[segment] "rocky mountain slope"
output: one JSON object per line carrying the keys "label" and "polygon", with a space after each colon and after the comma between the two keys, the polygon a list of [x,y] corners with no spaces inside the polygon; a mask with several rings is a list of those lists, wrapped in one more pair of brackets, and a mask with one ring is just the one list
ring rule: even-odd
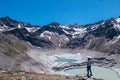
{"label": "rocky mountain slope", "polygon": [[[31,71],[38,72],[36,71],[40,72],[44,71],[45,67],[44,65],[39,62],[38,62],[34,60],[30,57],[27,55],[27,51],[28,51],[30,47],[29,44],[24,41],[19,40],[18,38],[13,35],[9,34],[5,35],[7,34],[0,33],[0,67],[1,69],[5,69],[9,71],[26,71],[30,72]],[[35,70],[32,70],[33,69]]]}
{"label": "rocky mountain slope", "polygon": [[24,58],[27,56],[26,53],[27,49],[27,45],[23,42],[19,40],[19,39],[12,35],[11,34],[7,35],[0,33],[0,68],[8,69],[8,67],[11,71],[14,66],[12,65],[14,65],[18,62],[19,62],[20,59],[17,58],[21,58],[19,57]]}
{"label": "rocky mountain slope", "polygon": [[[84,53],[88,54],[89,55],[94,55],[95,59],[98,59],[97,63],[99,64],[111,66],[119,66],[120,62],[119,63],[120,45],[120,17],[116,18],[112,18],[107,20],[100,21],[96,23],[92,24],[82,25],[82,26],[77,24],[69,25],[60,25],[59,23],[53,22],[47,25],[41,26],[34,26],[28,23],[26,23],[14,20],[7,16],[7,17],[0,18],[0,68],[5,69],[9,71],[16,71],[21,72],[19,71],[32,72],[36,72],[35,75],[33,76],[43,76],[39,78],[45,79],[47,78],[45,77],[49,75],[42,75],[43,74],[37,75],[36,73],[50,73],[54,74],[56,73],[52,70],[55,65],[55,63],[53,59],[60,58],[59,56],[50,56],[50,55],[66,53],[70,53],[76,55],[73,53],[82,53],[84,54],[86,59],[87,59],[86,55]],[[99,53],[90,52],[90,50],[93,50],[101,52],[106,52],[97,54]],[[82,51],[78,51],[81,49],[85,49],[85,52],[81,50]],[[30,48],[31,45],[33,49],[35,45],[35,50]],[[20,78],[21,78],[21,75],[16,76]],[[57,76],[53,76],[52,75],[51,79],[54,79],[52,78]],[[32,74],[28,76],[31,78]],[[90,49],[87,52],[86,49]],[[40,47],[41,48],[36,48],[36,47]],[[62,79],[61,76],[59,79]],[[65,50],[65,52],[63,51],[61,50]],[[69,57],[67,54],[67,58]],[[66,78],[62,80],[66,80]],[[113,56],[107,56],[109,55]],[[76,50],[71,50],[74,49]],[[51,51],[54,50],[56,51]],[[111,54],[116,54],[114,55]],[[81,55],[77,56],[78,57]],[[2,77],[5,78],[7,77]]]}
{"label": "rocky mountain slope", "polygon": [[98,51],[103,52],[105,52],[111,54],[120,54],[120,48],[119,50],[120,44],[119,45],[120,38],[120,17],[116,18],[113,18],[105,20],[100,21],[93,24],[89,24],[80,26],[81,25],[76,24],[70,25],[63,25],[65,26],[58,24],[60,23],[53,22],[47,25],[41,26],[33,26],[30,24],[22,22],[17,21],[12,19],[8,17],[2,17],[4,18],[0,18],[0,31],[5,34],[10,34],[14,35],[20,39],[21,40],[28,42],[33,45],[38,47],[47,48],[69,48],[73,49],[84,48]]}

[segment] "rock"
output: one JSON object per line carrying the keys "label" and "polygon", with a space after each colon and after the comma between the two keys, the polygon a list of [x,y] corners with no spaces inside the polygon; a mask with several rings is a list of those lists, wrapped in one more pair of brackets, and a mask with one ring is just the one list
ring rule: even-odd
{"label": "rock", "polygon": [[21,80],[27,80],[26,76],[22,76]]}

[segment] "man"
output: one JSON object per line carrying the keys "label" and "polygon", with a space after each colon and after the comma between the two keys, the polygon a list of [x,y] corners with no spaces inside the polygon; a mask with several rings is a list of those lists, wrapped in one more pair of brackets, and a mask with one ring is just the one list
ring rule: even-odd
{"label": "man", "polygon": [[91,67],[92,61],[91,63],[91,58],[92,57],[88,56],[87,65],[87,77],[91,77],[92,75]]}

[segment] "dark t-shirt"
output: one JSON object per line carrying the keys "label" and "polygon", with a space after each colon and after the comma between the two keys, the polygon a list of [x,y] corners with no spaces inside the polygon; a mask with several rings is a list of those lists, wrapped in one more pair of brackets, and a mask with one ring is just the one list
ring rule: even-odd
{"label": "dark t-shirt", "polygon": [[92,63],[91,60],[88,60],[87,63],[87,67],[90,67]]}

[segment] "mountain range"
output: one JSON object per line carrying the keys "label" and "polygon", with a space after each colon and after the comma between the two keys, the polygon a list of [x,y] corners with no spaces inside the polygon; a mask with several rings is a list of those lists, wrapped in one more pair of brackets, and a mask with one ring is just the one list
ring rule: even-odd
{"label": "mountain range", "polygon": [[26,23],[14,20],[7,16],[5,17],[0,18],[0,31],[1,35],[5,35],[6,36],[11,35],[15,37],[20,41],[25,41],[23,42],[28,43],[32,45],[37,47],[51,49],[60,48],[65,49],[63,48],[74,49],[88,49],[107,53],[108,55],[115,54],[120,54],[120,17],[107,19],[108,20],[102,20],[98,22],[90,24],[82,25],[77,24],[69,25],[60,25],[59,23],[55,22],[53,22],[47,25],[41,26],[34,26],[28,23]]}

